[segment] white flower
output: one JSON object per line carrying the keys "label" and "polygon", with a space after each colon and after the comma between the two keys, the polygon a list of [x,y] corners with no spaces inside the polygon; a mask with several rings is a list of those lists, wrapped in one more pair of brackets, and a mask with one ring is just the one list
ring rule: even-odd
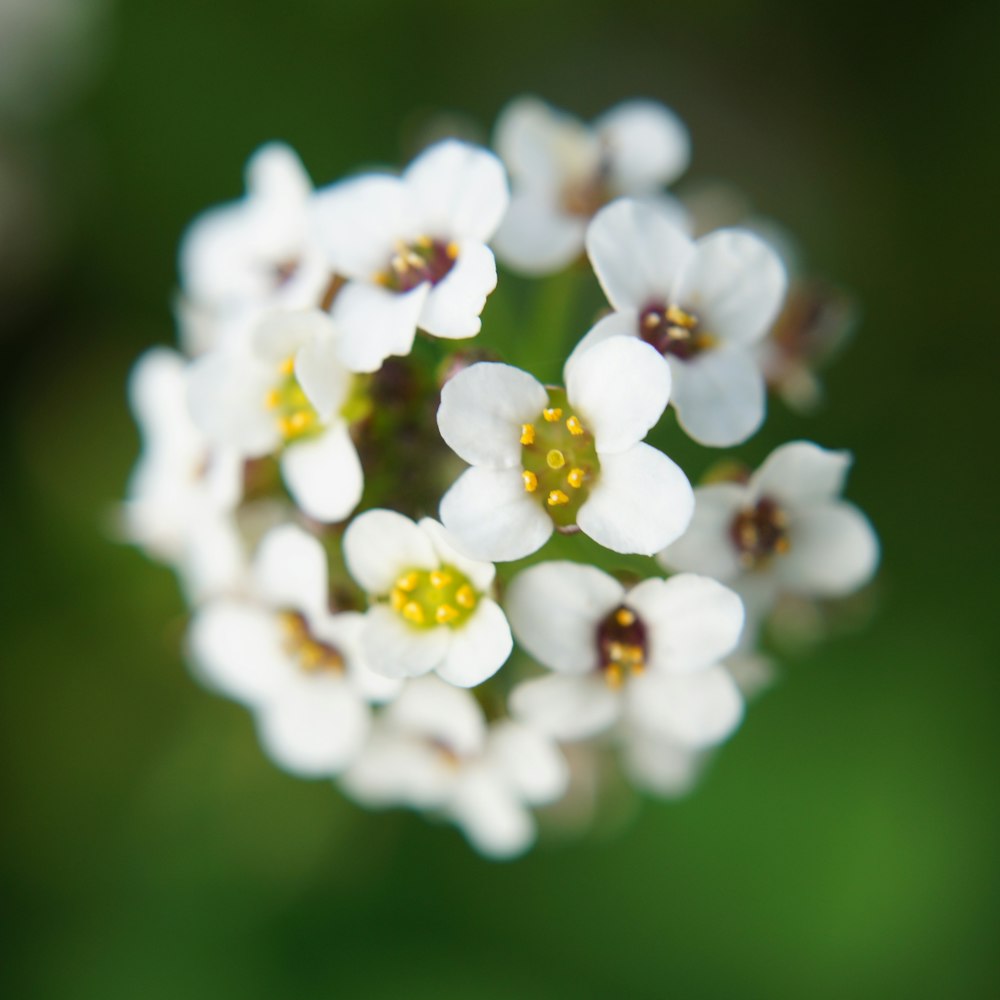
{"label": "white flower", "polygon": [[782,303],[786,286],[785,270],[778,255],[757,235],[738,229],[719,230],[694,242],[666,215],[649,204],[623,199],[600,211],[587,231],[587,252],[614,312],[597,323],[572,353],[569,364],[607,338],[624,335],[648,342],[668,361],[673,377],[672,403],[682,428],[698,442],[712,446],[728,446],[746,439],[762,424],[765,410],[765,382],[752,346],[765,336]]}
{"label": "white flower", "polygon": [[399,805],[437,812],[457,824],[474,847],[487,856],[504,859],[524,852],[535,839],[535,823],[528,806],[551,803],[564,793],[567,782],[566,763],[554,742],[526,726],[506,719],[489,725],[473,695],[429,676],[410,682],[378,721],[363,753],[341,779],[346,792],[372,808]]}
{"label": "white flower", "polygon": [[246,174],[247,195],[242,200],[211,209],[197,218],[185,232],[180,251],[180,271],[184,299],[179,307],[183,335],[197,351],[213,345],[231,321],[237,321],[270,307],[303,308],[318,305],[330,274],[314,236],[312,217],[312,185],[296,153],[281,143],[271,143],[258,149],[248,162]]}
{"label": "white flower", "polygon": [[350,370],[361,372],[376,371],[388,355],[408,355],[418,328],[434,336],[452,339],[476,336],[481,328],[480,314],[496,283],[495,260],[486,244],[498,226],[508,203],[507,181],[501,162],[486,150],[453,140],[436,144],[419,156],[400,177],[373,173],[334,185],[318,193],[318,231],[331,269],[348,281],[333,301],[333,316],[343,334],[339,355]]}
{"label": "white flower", "polygon": [[244,552],[232,515],[242,493],[242,462],[236,452],[210,449],[208,441],[191,419],[187,403],[187,361],[176,352],[161,347],[147,351],[136,364],[129,379],[129,402],[143,438],[143,450],[130,478],[123,513],[125,535],[149,555],[176,568],[192,602],[235,588],[246,571]]}
{"label": "white flower", "polygon": [[319,311],[274,313],[258,323],[245,342],[222,345],[193,363],[190,382],[190,406],[195,419],[211,441],[251,459],[279,452],[283,478],[297,504],[310,517],[328,523],[346,518],[360,500],[363,484],[362,467],[342,414],[353,376],[336,360],[336,331],[327,315]]}
{"label": "white flower", "polygon": [[366,616],[362,642],[372,668],[390,677],[414,677],[434,671],[447,682],[462,687],[473,687],[494,674],[508,658],[513,642],[502,608],[488,595],[496,573],[493,564],[472,560],[457,550],[447,532],[434,520],[426,518],[417,523],[391,510],[371,510],[354,519],[344,534],[343,545],[347,568],[372,601]]}
{"label": "white flower", "polygon": [[858,588],[872,577],[878,561],[878,541],[870,523],[856,507],[839,499],[851,460],[849,453],[828,451],[806,441],[788,443],[775,450],[746,484],[722,483],[697,488],[695,513],[688,531],[658,557],[665,567],[705,573],[732,586],[744,596],[750,617],[756,622],[783,592],[818,597],[842,596]]}
{"label": "white flower", "polygon": [[624,735],[623,748],[623,761],[626,772],[633,784],[652,793],[665,798],[678,798],[690,792],[698,782],[709,755],[703,750],[697,750],[651,735],[647,732],[630,728]]}
{"label": "white flower", "polygon": [[252,709],[263,746],[277,765],[308,778],[336,774],[354,759],[362,747],[371,723],[368,702],[392,698],[400,685],[370,672],[359,649],[363,616],[355,612],[333,613],[329,610],[326,556],[318,540],[295,526],[285,525],[271,530],[261,543],[254,565],[255,600],[219,600],[197,611],[190,628],[190,653],[196,674],[212,687]]}
{"label": "white flower", "polygon": [[[498,120],[494,144],[510,173],[513,190],[511,204],[494,242],[498,257],[512,269],[535,274],[557,271],[573,262],[583,252],[585,231],[590,218],[607,202],[624,195],[651,197],[684,172],[691,154],[687,129],[670,110],[653,101],[635,100],[622,103],[596,120],[592,127],[533,98],[523,98],[510,103]],[[662,196],[655,199],[680,222],[685,215],[677,202]]]}
{"label": "white flower", "polygon": [[543,546],[555,527],[571,531],[574,525],[604,546],[619,552],[652,554],[686,529],[693,503],[691,487],[682,471],[665,455],[641,441],[662,414],[670,393],[670,373],[652,348],[632,338],[617,338],[594,348],[565,371],[566,390],[543,386],[528,373],[504,364],[478,363],[459,373],[444,385],[437,422],[445,442],[463,459],[473,465],[452,486],[441,502],[441,519],[473,556],[497,560],[515,560]]}
{"label": "white flower", "polygon": [[650,578],[629,589],[596,567],[568,562],[547,562],[525,569],[511,582],[505,601],[517,641],[554,673],[520,684],[511,695],[512,714],[558,739],[573,740],[589,737],[621,722],[656,739],[692,749],[708,747],[725,739],[741,720],[743,705],[738,689],[719,660],[736,647],[743,623],[743,605],[735,593],[710,578],[684,574],[666,580]]}

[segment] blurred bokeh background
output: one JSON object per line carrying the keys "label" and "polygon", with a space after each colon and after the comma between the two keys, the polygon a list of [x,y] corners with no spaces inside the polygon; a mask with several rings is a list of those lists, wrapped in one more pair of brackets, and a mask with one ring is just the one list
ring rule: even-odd
{"label": "blurred bokeh background", "polygon": [[[350,0],[247,4],[246,0],[0,0],[0,434],[2,438],[2,889],[5,914],[0,989],[9,998],[540,997],[997,997],[998,741],[996,401],[995,187],[998,169],[995,5],[957,2],[924,14],[887,4],[676,0],[661,5],[583,0],[478,4]],[[367,815],[321,784],[285,777],[261,755],[246,712],[197,688],[180,661],[183,606],[170,573],[110,540],[109,520],[139,446],[123,391],[129,365],[146,346],[171,342],[176,247],[184,224],[205,206],[240,194],[245,157],[267,138],[291,141],[319,183],[366,162],[401,163],[435,112],[455,112],[488,127],[506,99],[528,91],[589,117],[625,96],[650,95],[675,107],[694,134],[693,177],[726,177],[800,238],[813,268],[856,290],[864,315],[857,337],[826,377],[830,405],[808,421],[776,404],[764,430],[739,453],[753,463],[783,439],[804,436],[857,454],[848,492],[879,527],[885,554],[871,623],[791,658],[693,797],[678,803],[644,802],[639,818],[576,840],[550,842],[513,865],[479,860],[455,832],[402,813]]]}

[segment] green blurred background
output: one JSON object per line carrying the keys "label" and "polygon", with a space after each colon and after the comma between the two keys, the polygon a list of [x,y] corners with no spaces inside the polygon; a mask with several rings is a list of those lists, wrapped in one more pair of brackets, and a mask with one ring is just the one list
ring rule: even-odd
{"label": "green blurred background", "polygon": [[[1000,25],[995,4],[952,4],[932,14],[882,4],[763,2],[421,4],[372,0],[306,0],[266,5],[237,0],[133,1],[107,9],[94,72],[76,96],[31,117],[8,111],[0,140],[36,186],[14,202],[29,211],[0,254],[3,612],[3,840],[0,867],[6,915],[0,988],[7,998],[542,997],[997,997],[998,866],[996,576],[996,330],[995,183],[1000,171],[993,71]],[[247,153],[270,137],[290,140],[320,183],[365,162],[401,162],[423,121],[440,109],[470,115],[487,129],[505,100],[528,91],[589,117],[625,96],[644,94],[669,102],[692,128],[695,177],[727,177],[800,237],[813,267],[855,289],[865,311],[860,334],[827,377],[830,407],[807,421],[776,405],[764,431],[741,451],[753,463],[783,439],[804,436],[857,453],[849,492],[877,524],[885,548],[876,615],[869,627],[793,657],[690,800],[645,803],[637,819],[603,835],[547,844],[513,865],[479,860],[455,833],[406,814],[367,815],[328,788],[284,776],[260,754],[246,712],[197,688],[179,659],[184,609],[169,572],[108,541],[108,521],[139,445],[123,396],[127,369],[142,348],[171,341],[176,248],[183,225],[204,206],[240,194]]]}

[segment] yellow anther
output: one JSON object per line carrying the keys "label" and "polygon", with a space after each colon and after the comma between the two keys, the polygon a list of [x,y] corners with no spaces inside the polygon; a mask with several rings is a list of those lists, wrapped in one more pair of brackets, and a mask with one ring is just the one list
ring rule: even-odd
{"label": "yellow anther", "polygon": [[287,612],[281,614],[280,619],[281,624],[284,630],[292,636],[299,636],[305,633],[305,625],[302,619],[298,614]]}
{"label": "yellow anther", "polygon": [[524,488],[527,492],[534,492],[537,488],[538,484],[537,475],[533,472],[529,470],[524,470],[522,473]]}
{"label": "yellow anther", "polygon": [[527,446],[533,444],[535,440],[535,429],[533,425],[529,423],[522,424],[520,441],[521,445]]}
{"label": "yellow anther", "polygon": [[452,578],[450,574],[437,570],[439,571],[432,571],[429,575],[429,580],[432,586],[436,589],[441,589],[451,582]]}
{"label": "yellow anther", "polygon": [[686,312],[678,306],[671,304],[667,309],[665,313],[665,317],[671,324],[675,324],[690,329],[697,325],[697,318]]}
{"label": "yellow anther", "polygon": [[566,426],[572,435],[579,436],[584,433],[584,429],[578,418],[574,414],[566,420]]}
{"label": "yellow anther", "polygon": [[459,615],[459,611],[454,607],[448,604],[442,604],[435,610],[435,619],[438,624],[447,624],[456,619]]}
{"label": "yellow anther", "polygon": [[391,591],[390,598],[390,603],[394,611],[401,612],[408,600],[408,596],[404,591],[397,587]]}
{"label": "yellow anther", "polygon": [[300,432],[306,429],[314,420],[313,414],[305,410],[300,410],[290,414],[289,422],[294,432]]}
{"label": "yellow anther", "polygon": [[569,473],[567,477],[567,481],[572,488],[577,489],[581,487],[586,477],[585,471],[581,468],[575,467]]}
{"label": "yellow anther", "polygon": [[661,314],[655,310],[651,312],[647,313],[643,320],[643,324],[650,329],[655,328],[661,321]]}
{"label": "yellow anther", "polygon": [[562,416],[562,409],[557,407],[555,408],[547,408],[543,410],[542,415],[545,421],[550,422],[558,421]]}
{"label": "yellow anther", "polygon": [[446,247],[446,252],[449,258],[453,260],[457,258],[459,254],[459,248],[457,244],[451,241]]}
{"label": "yellow anther", "polygon": [[627,627],[632,625],[636,620],[635,614],[630,610],[626,608],[620,608],[615,615],[615,620],[620,626]]}
{"label": "yellow anther", "polygon": [[433,245],[433,241],[429,236],[423,235],[418,237],[415,244],[422,249],[430,249]]}
{"label": "yellow anther", "polygon": [[278,428],[283,437],[287,438],[293,436],[295,433],[295,428],[290,417],[281,417],[278,421]]}
{"label": "yellow anther", "polygon": [[409,601],[402,609],[402,616],[407,620],[415,624],[420,625],[424,624],[425,618],[425,614],[423,609],[420,604],[415,601]]}
{"label": "yellow anther", "polygon": [[397,579],[395,586],[401,590],[408,593],[413,591],[418,586],[419,580],[419,575],[417,571],[412,571],[403,575]]}
{"label": "yellow anther", "polygon": [[565,504],[569,502],[568,496],[561,490],[553,490],[548,494],[547,503],[550,506],[557,506]]}
{"label": "yellow anther", "polygon": [[268,409],[275,409],[280,405],[281,399],[281,393],[276,389],[272,389],[266,394],[265,403]]}
{"label": "yellow anther", "polygon": [[613,690],[621,687],[623,682],[624,676],[621,666],[616,663],[612,663],[605,669],[604,673],[606,682]]}
{"label": "yellow anther", "polygon": [[311,640],[307,640],[300,645],[299,656],[301,664],[308,669],[315,667],[324,659],[324,650],[319,644]]}
{"label": "yellow anther", "polygon": [[471,586],[467,584],[461,587],[456,591],[455,598],[456,603],[462,608],[466,610],[472,609],[476,603],[476,597],[475,592]]}
{"label": "yellow anther", "polygon": [[546,456],[546,460],[548,467],[555,470],[562,468],[566,462],[565,456],[559,449],[551,449]]}
{"label": "yellow anther", "polygon": [[619,642],[611,642],[608,647],[608,655],[615,664],[621,664],[624,658],[626,646]]}
{"label": "yellow anther", "polygon": [[293,374],[295,369],[295,358],[290,356],[282,361],[279,367],[282,374],[286,376],[289,376]]}

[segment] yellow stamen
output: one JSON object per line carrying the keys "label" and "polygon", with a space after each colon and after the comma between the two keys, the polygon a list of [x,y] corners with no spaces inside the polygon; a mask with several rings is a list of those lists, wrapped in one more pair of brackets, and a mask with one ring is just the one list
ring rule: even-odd
{"label": "yellow stamen", "polygon": [[691,329],[697,324],[696,318],[675,305],[671,304],[667,309],[665,314],[666,318],[670,323]]}
{"label": "yellow stamen", "polygon": [[278,428],[283,437],[287,438],[293,436],[295,432],[295,428],[290,417],[281,417],[278,421]]}
{"label": "yellow stamen", "polygon": [[408,593],[413,591],[417,586],[419,582],[419,576],[416,571],[412,571],[398,578],[395,585],[401,590]]}
{"label": "yellow stamen", "polygon": [[435,610],[435,619],[438,624],[447,624],[456,619],[459,615],[459,611],[453,606],[446,604],[442,604]]}
{"label": "yellow stamen", "polygon": [[408,595],[401,589],[397,587],[392,590],[390,597],[390,602],[393,609],[400,613],[408,601]]}
{"label": "yellow stamen", "polygon": [[566,426],[572,435],[579,436],[584,433],[584,429],[578,418],[574,414],[566,420]]}
{"label": "yellow stamen", "polygon": [[564,455],[559,449],[551,449],[546,456],[546,460],[548,467],[555,470],[562,468],[565,464],[566,460]]}
{"label": "yellow stamen", "polygon": [[321,646],[313,640],[307,640],[300,645],[299,656],[301,664],[308,669],[315,667],[324,659],[324,652]]}
{"label": "yellow stamen", "polygon": [[647,314],[643,320],[643,324],[650,329],[654,328],[659,325],[661,318],[658,312],[654,311]]}
{"label": "yellow stamen", "polygon": [[616,663],[612,663],[604,671],[606,683],[613,689],[621,688],[624,677],[622,668]]}
{"label": "yellow stamen", "polygon": [[416,245],[423,249],[429,249],[434,245],[432,240],[429,236],[423,235],[416,239]]}
{"label": "yellow stamen", "polygon": [[524,470],[522,473],[522,477],[525,491],[530,492],[534,492],[537,488],[538,484],[537,475],[529,470]]}
{"label": "yellow stamen", "polygon": [[567,477],[567,481],[572,488],[577,489],[582,486],[586,475],[585,471],[581,468],[575,467],[570,472]]}
{"label": "yellow stamen", "polygon": [[425,620],[425,616],[424,611],[420,604],[415,601],[410,601],[402,608],[402,616],[409,621],[418,625],[422,625]]}
{"label": "yellow stamen", "polygon": [[295,363],[294,357],[288,357],[281,362],[280,366],[280,370],[283,375],[289,376],[294,373]]}
{"label": "yellow stamen", "polygon": [[615,618],[617,623],[623,627],[627,627],[631,625],[635,622],[636,618],[635,614],[630,610],[626,608],[620,608],[616,613]]}
{"label": "yellow stamen", "polygon": [[476,600],[475,592],[471,586],[467,584],[459,588],[455,595],[456,603],[465,610],[470,610],[475,606]]}
{"label": "yellow stamen", "polygon": [[280,405],[281,395],[277,389],[272,389],[267,394],[265,398],[265,403],[268,409],[275,409]]}
{"label": "yellow stamen", "polygon": [[451,241],[446,248],[446,252],[449,258],[453,260],[457,258],[459,254],[459,248],[457,244]]}
{"label": "yellow stamen", "polygon": [[300,410],[291,414],[289,418],[289,422],[292,428],[296,432],[300,432],[306,429],[313,421],[313,415],[308,411]]}
{"label": "yellow stamen", "polygon": [[451,582],[452,578],[450,574],[437,570],[439,571],[432,571],[429,575],[429,580],[432,586],[436,589],[441,589]]}
{"label": "yellow stamen", "polygon": [[522,424],[520,441],[521,445],[526,446],[533,444],[535,440],[535,429],[533,425],[529,423],[525,424]]}
{"label": "yellow stamen", "polygon": [[568,496],[561,490],[552,490],[547,497],[547,504],[551,506],[557,506],[565,504],[569,502]]}
{"label": "yellow stamen", "polygon": [[562,416],[562,409],[557,407],[558,408],[547,408],[543,410],[542,417],[548,422],[554,422],[559,420]]}

